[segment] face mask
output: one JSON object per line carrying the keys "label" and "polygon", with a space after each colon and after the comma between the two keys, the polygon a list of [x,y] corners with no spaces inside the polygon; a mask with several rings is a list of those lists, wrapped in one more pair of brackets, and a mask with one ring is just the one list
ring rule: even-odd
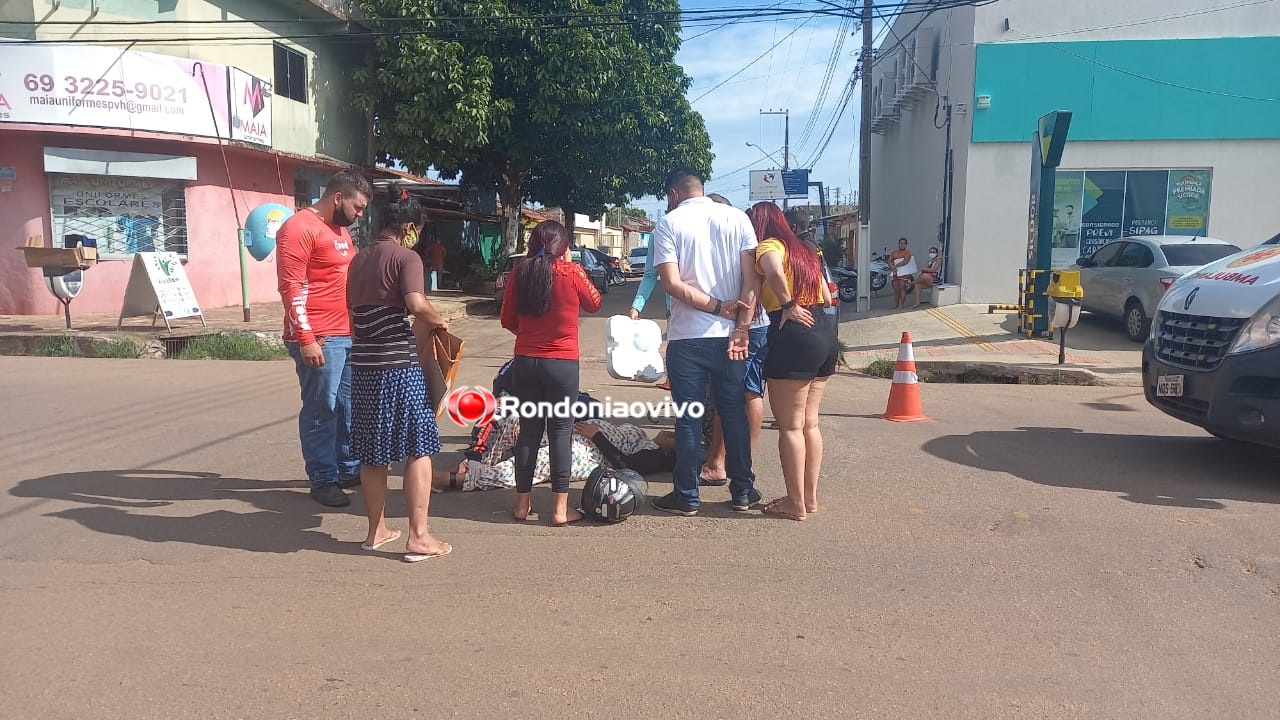
{"label": "face mask", "polygon": [[932,252],[928,254],[931,258],[935,258],[939,255],[936,253],[932,253]]}

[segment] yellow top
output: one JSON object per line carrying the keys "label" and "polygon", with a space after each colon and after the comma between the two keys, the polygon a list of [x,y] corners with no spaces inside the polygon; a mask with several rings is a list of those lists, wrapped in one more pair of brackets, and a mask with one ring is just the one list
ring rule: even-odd
{"label": "yellow top", "polygon": [[[788,290],[796,304],[802,306],[811,306],[825,304],[820,288],[815,295],[809,296],[805,295],[797,296],[795,292],[794,282],[791,265],[786,256],[786,246],[778,238],[769,238],[758,244],[756,252],[756,271],[763,276],[764,272],[759,260],[765,255],[772,252],[778,253],[781,257],[785,279]],[[781,309],[782,304],[766,279],[762,286],[761,295],[761,302],[768,312],[775,312]],[[820,274],[818,282],[825,282]]]}

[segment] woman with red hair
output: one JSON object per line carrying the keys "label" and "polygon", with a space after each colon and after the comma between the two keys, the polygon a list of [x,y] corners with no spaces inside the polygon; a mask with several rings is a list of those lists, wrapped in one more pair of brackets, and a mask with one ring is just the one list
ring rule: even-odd
{"label": "woman with red hair", "polygon": [[763,277],[761,300],[770,317],[767,345],[769,349],[764,368],[770,402],[779,430],[779,451],[787,495],[765,505],[764,514],[800,521],[817,509],[817,485],[823,453],[823,443],[818,424],[820,406],[827,378],[834,373],[838,350],[835,315],[825,312],[831,301],[816,248],[795,236],[780,208],[768,201],[755,204],[749,214],[760,242],[756,252],[756,269]]}

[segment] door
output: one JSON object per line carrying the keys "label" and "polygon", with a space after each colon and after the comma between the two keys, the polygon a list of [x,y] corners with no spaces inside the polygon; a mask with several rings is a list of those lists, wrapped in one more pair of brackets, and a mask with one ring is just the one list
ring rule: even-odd
{"label": "door", "polygon": [[1082,303],[1083,309],[1093,312],[1110,312],[1108,301],[1108,297],[1116,293],[1109,275],[1113,270],[1112,266],[1123,249],[1128,243],[1124,241],[1118,241],[1104,246],[1092,256],[1093,265],[1081,269],[1081,283],[1085,293]]}
{"label": "door", "polygon": [[[1142,287],[1155,260],[1154,253],[1144,242],[1130,241],[1115,261],[1116,300],[1113,304],[1117,312],[1122,314],[1125,310],[1125,304],[1130,297],[1145,298],[1147,294]],[[1144,311],[1150,313],[1153,308],[1147,307],[1144,299]]]}

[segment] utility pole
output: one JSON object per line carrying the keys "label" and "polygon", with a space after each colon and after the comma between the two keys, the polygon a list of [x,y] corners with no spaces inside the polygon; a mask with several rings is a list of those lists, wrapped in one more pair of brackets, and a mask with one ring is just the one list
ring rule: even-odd
{"label": "utility pole", "polygon": [[863,281],[859,283],[856,310],[862,312],[864,298],[868,311],[870,303],[870,269],[871,171],[872,78],[874,50],[873,20],[874,0],[864,0],[861,19],[863,35],[863,42],[861,58],[861,72],[862,94],[859,146],[859,164],[858,213],[859,235],[857,245],[857,267]]}
{"label": "utility pole", "polygon": [[[776,111],[772,110],[767,111],[763,110],[759,111],[761,115],[784,115],[784,124],[783,171],[785,172],[790,170],[789,141],[789,108]],[[787,199],[784,196],[783,209],[787,209],[788,205]]]}

